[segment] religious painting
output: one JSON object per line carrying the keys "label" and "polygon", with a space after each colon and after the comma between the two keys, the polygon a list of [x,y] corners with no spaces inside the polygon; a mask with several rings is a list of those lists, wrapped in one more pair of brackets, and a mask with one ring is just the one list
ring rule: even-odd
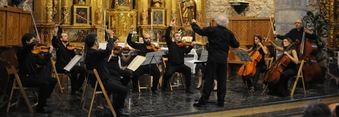
{"label": "religious painting", "polygon": [[89,25],[89,21],[90,15],[89,6],[79,6],[75,5],[73,11],[74,9],[73,16],[73,24],[76,25]]}
{"label": "religious painting", "polygon": [[165,9],[151,9],[151,25],[158,26],[164,26],[165,24]]}

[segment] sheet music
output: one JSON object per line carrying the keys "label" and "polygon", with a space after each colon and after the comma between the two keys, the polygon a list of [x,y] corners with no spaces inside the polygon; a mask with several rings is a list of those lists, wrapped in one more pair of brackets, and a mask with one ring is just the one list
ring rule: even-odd
{"label": "sheet music", "polygon": [[129,69],[133,71],[134,71],[139,68],[139,67],[146,59],[146,57],[138,55],[138,56],[135,57],[127,67],[127,69]]}
{"label": "sheet music", "polygon": [[192,42],[193,38],[192,36],[184,36],[183,38],[182,36],[182,41],[187,42]]}
{"label": "sheet music", "polygon": [[70,71],[74,66],[76,64],[77,64],[82,57],[81,55],[75,55],[71,60],[64,68],[66,71]]}
{"label": "sheet music", "polygon": [[156,64],[161,62],[162,55],[164,55],[164,52],[163,51],[160,51],[156,52],[148,52],[145,57],[146,57],[146,59],[143,63],[142,65],[152,64]]}
{"label": "sheet music", "polygon": [[105,50],[107,45],[107,42],[103,42],[105,43],[99,43],[99,49]]}
{"label": "sheet music", "polygon": [[240,56],[241,61],[251,61],[251,58],[247,52],[239,49],[235,50],[234,49],[235,56],[236,54],[239,58]]}

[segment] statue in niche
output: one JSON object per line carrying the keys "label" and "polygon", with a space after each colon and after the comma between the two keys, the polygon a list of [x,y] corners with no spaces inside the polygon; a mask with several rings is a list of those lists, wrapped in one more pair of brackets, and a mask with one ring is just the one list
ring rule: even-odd
{"label": "statue in niche", "polygon": [[152,0],[152,7],[158,8],[162,7],[163,1],[164,0]]}
{"label": "statue in niche", "polygon": [[196,14],[196,6],[194,1],[192,0],[184,0],[182,3],[182,12],[183,24],[190,24],[190,23],[192,19],[197,19],[195,18]]}
{"label": "statue in niche", "polygon": [[84,0],[73,0],[73,3],[76,4],[85,5],[86,3],[86,1]]}
{"label": "statue in niche", "polygon": [[0,7],[7,7],[8,5],[8,1],[6,0],[0,0]]}
{"label": "statue in niche", "polygon": [[148,15],[147,10],[143,10],[143,12],[141,14],[142,24],[145,25],[148,23]]}
{"label": "statue in niche", "polygon": [[102,9],[100,9],[98,8],[95,13],[96,20],[96,24],[101,25],[102,23]]}
{"label": "statue in niche", "polygon": [[131,2],[130,0],[113,0],[112,3],[112,8],[114,8],[118,6],[129,6]]}

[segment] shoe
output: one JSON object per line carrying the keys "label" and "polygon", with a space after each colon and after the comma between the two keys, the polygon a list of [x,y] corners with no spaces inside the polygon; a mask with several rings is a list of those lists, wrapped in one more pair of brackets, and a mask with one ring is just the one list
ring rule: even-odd
{"label": "shoe", "polygon": [[119,109],[118,112],[118,116],[129,116],[130,114],[131,113],[127,112],[123,109]]}
{"label": "shoe", "polygon": [[206,103],[200,102],[196,103],[194,103],[193,106],[196,107],[201,107],[205,105],[206,105]]}
{"label": "shoe", "polygon": [[218,102],[217,105],[219,107],[224,107],[224,102]]}
{"label": "shoe", "polygon": [[44,107],[37,107],[36,110],[37,113],[41,113],[48,114],[52,113],[52,111],[44,109]]}
{"label": "shoe", "polygon": [[193,92],[189,89],[187,89],[184,91],[188,94],[193,94]]}
{"label": "shoe", "polygon": [[152,94],[157,95],[158,94],[156,90],[152,90]]}

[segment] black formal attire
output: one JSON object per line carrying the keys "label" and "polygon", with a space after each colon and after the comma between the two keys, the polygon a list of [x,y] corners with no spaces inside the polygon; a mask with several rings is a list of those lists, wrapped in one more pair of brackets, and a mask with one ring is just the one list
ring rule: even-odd
{"label": "black formal attire", "polygon": [[290,78],[294,77],[297,73],[297,64],[296,64],[292,61],[290,61],[290,62],[287,66],[283,71],[278,82],[274,84],[275,83],[270,83],[268,84],[269,94],[272,95],[283,97],[288,96],[290,95],[288,87],[288,83],[290,79]]}
{"label": "black formal attire", "polygon": [[[261,58],[259,62],[257,62],[256,67],[256,72],[254,76],[247,76],[242,79],[245,80],[246,83],[248,88],[251,89],[252,87],[253,91],[256,87],[257,89],[256,85],[259,78],[260,74],[265,72],[267,68],[265,62],[265,54],[262,48],[261,48],[258,50],[261,56]],[[252,51],[255,51],[257,49],[258,45],[255,45],[257,46],[253,47]]]}
{"label": "black formal attire", "polygon": [[226,77],[228,52],[229,48],[228,46],[230,46],[234,48],[238,48],[239,47],[239,43],[235,38],[232,32],[225,27],[219,25],[215,27],[206,27],[202,29],[195,23],[191,23],[193,31],[203,36],[207,36],[208,38],[209,45],[208,50],[208,58],[207,63],[206,70],[203,77],[205,77],[204,87],[203,90],[202,95],[198,102],[196,106],[199,106],[205,104],[208,100],[213,87],[214,78],[210,76],[215,75],[217,80],[217,87],[218,103],[219,107],[224,105],[224,100],[226,92]]}
{"label": "black formal attire", "polygon": [[184,62],[184,58],[185,54],[189,53],[193,47],[194,46],[181,47],[171,40],[170,34],[172,27],[168,27],[165,34],[165,38],[168,49],[169,50],[168,55],[168,62],[164,76],[163,85],[163,90],[166,90],[169,83],[169,80],[174,73],[177,72],[182,73],[185,77],[186,81],[185,83],[186,87],[186,91],[190,91],[191,81],[191,68],[185,65]]}
{"label": "black formal attire", "polygon": [[59,73],[66,73],[69,77],[71,80],[71,94],[74,95],[77,90],[78,92],[84,82],[85,74],[85,68],[79,65],[75,65],[69,72],[65,70],[64,69],[65,66],[70,62],[72,58],[76,55],[74,50],[71,50],[67,49],[68,44],[66,45],[64,45],[60,39],[58,37],[54,36],[52,40],[52,44],[53,46],[56,50],[56,61],[55,65],[56,67],[56,71]]}
{"label": "black formal attire", "polygon": [[[107,68],[108,59],[107,59],[111,53],[111,52],[113,45],[113,39],[108,39],[107,41],[107,45],[105,50],[100,50],[89,48],[88,49],[86,53],[85,60],[86,66],[88,70],[91,70],[96,69],[105,87],[110,96],[112,93],[114,97],[115,94],[118,98],[114,98],[117,100],[113,100],[113,106],[115,107],[116,111],[118,111],[124,107],[124,103],[125,99],[127,96],[128,92],[128,88],[121,83],[119,79],[121,77],[112,75],[108,67]],[[93,74],[89,74],[89,79],[93,87],[96,80]]]}
{"label": "black formal attire", "polygon": [[[153,91],[154,93],[157,89],[158,84],[159,82],[160,76],[160,72],[156,64],[150,64],[146,65],[141,65],[135,72],[134,70],[132,81],[133,85],[133,89],[136,90],[138,87],[138,79],[141,75],[145,74],[149,74],[149,75],[153,76],[152,92]],[[147,45],[145,44],[136,43],[131,40],[132,37],[131,34],[129,34],[127,39],[127,43],[133,48],[139,50],[138,55],[140,55],[144,56],[149,52],[153,52],[153,50],[151,50],[147,49]]]}
{"label": "black formal attire", "polygon": [[[291,29],[289,32],[284,35],[277,35],[278,40],[279,39],[282,39],[287,38],[287,37],[291,39],[295,42],[296,41],[301,42],[304,30],[304,27],[301,27],[299,30],[296,28]],[[313,34],[305,33],[305,37],[312,40],[314,40],[318,37],[313,33]]]}
{"label": "black formal attire", "polygon": [[49,98],[54,89],[55,85],[58,81],[56,79],[52,77],[50,55],[51,57],[50,53],[40,54],[41,55],[36,55],[31,52],[33,48],[34,45],[25,45],[20,49],[18,50],[17,54],[19,66],[19,75],[22,82],[23,86],[28,87],[32,87],[37,88],[39,89],[38,96],[38,103],[37,110],[43,109],[44,106],[46,106],[46,102],[47,98]]}

